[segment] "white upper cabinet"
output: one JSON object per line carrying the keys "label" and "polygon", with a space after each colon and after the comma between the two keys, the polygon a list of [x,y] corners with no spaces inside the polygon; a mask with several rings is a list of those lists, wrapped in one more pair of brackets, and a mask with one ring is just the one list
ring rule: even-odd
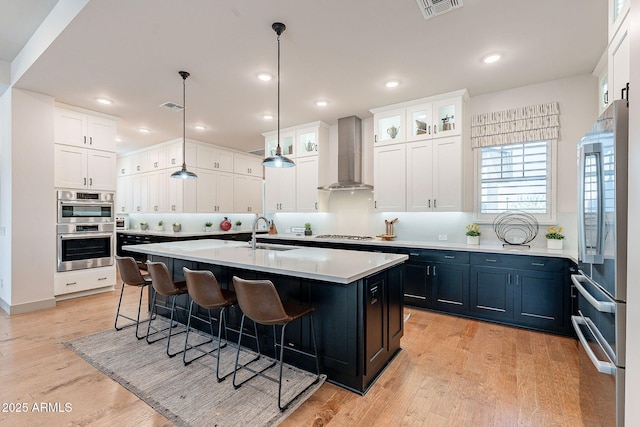
{"label": "white upper cabinet", "polygon": [[200,169],[216,170],[226,172],[233,172],[233,152],[217,148],[203,144],[198,144],[197,149],[196,162],[196,166]]}
{"label": "white upper cabinet", "polygon": [[405,195],[406,182],[405,177],[405,165],[406,149],[405,144],[395,144],[377,147],[374,147],[374,194],[375,198],[374,205],[375,210],[380,212],[385,211],[393,211],[397,212],[406,210]]}
{"label": "white upper cabinet", "polygon": [[299,157],[296,161],[296,212],[318,212],[318,179],[319,173],[318,169],[319,161],[318,156],[310,156],[306,157]]}
{"label": "white upper cabinet", "polygon": [[196,202],[197,212],[201,213],[220,212],[224,213],[233,212],[234,208],[234,181],[232,173],[215,171],[204,169],[196,169],[198,177],[196,181]]}
{"label": "white upper cabinet", "polygon": [[132,171],[132,160],[131,156],[121,156],[117,158],[117,175],[118,177],[131,175]]}
{"label": "white upper cabinet", "polygon": [[160,145],[148,151],[148,158],[147,156],[148,167],[150,171],[164,169],[168,167],[167,160],[167,147],[163,145]]}
{"label": "white upper cabinet", "polygon": [[[280,143],[282,155],[289,157],[295,157],[296,154],[295,149],[295,130],[281,130],[280,135]],[[262,135],[265,136],[265,156],[271,156],[275,155],[278,143],[277,132],[272,132]]]}
{"label": "white upper cabinet", "polygon": [[235,195],[234,200],[234,211],[238,213],[260,213],[262,210],[263,186],[263,178],[249,175],[235,174],[234,177],[234,191]]}
{"label": "white upper cabinet", "polygon": [[116,154],[108,152],[58,144],[55,144],[54,154],[55,170],[55,186],[59,188],[68,188],[112,191],[116,191]]}
{"label": "white upper cabinet", "polygon": [[262,158],[257,156],[245,154],[234,153],[234,173],[237,174],[248,175],[262,178],[263,174]]}
{"label": "white upper cabinet", "polygon": [[405,122],[406,112],[404,108],[398,108],[385,111],[380,111],[374,114],[374,141],[375,145],[384,145],[389,144],[402,143],[406,141],[406,127]]}
{"label": "white upper cabinet", "polygon": [[313,126],[297,129],[295,133],[296,145],[295,150],[298,158],[318,155],[322,149],[321,145],[328,140],[328,125],[323,123],[319,123]]}
{"label": "white upper cabinet", "polygon": [[133,174],[147,172],[148,168],[148,152],[146,151],[135,153],[131,155],[131,169]]}
{"label": "white upper cabinet", "polygon": [[116,147],[117,125],[116,120],[96,116],[71,110],[60,108],[56,108],[55,115],[55,124],[54,141],[55,143],[95,149],[107,151],[115,151]]}
{"label": "white upper cabinet", "polygon": [[277,168],[265,167],[265,210],[270,213],[281,212],[296,212],[296,193],[295,189],[296,179],[296,167],[292,168]]}

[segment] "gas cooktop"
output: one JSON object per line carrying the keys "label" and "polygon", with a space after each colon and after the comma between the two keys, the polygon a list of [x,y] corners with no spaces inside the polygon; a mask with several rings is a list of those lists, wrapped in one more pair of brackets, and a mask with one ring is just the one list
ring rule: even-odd
{"label": "gas cooktop", "polygon": [[316,238],[329,239],[353,240],[371,240],[375,238],[368,236],[346,235],[332,234],[328,234],[326,235],[317,235]]}

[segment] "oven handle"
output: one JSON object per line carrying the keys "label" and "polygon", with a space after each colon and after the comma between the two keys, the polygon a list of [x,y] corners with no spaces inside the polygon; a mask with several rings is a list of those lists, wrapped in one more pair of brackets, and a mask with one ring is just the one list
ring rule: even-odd
{"label": "oven handle", "polygon": [[596,368],[598,372],[606,374],[615,376],[616,367],[613,363],[609,362],[602,361],[598,359],[593,351],[588,344],[586,339],[584,335],[580,329],[579,324],[585,325],[591,330],[588,320],[583,318],[579,316],[572,316],[571,319],[574,329],[580,341],[582,346],[586,352],[589,358],[593,364]]}
{"label": "oven handle", "polygon": [[91,232],[87,232],[85,233],[63,234],[58,235],[61,240],[67,240],[87,238],[101,238],[106,237],[113,238],[113,233]]}
{"label": "oven handle", "polygon": [[578,290],[590,304],[600,312],[607,313],[616,313],[616,304],[613,302],[605,302],[599,301],[590,294],[582,285],[582,283],[590,283],[596,286],[587,276],[581,275],[571,275],[571,280]]}
{"label": "oven handle", "polygon": [[58,200],[60,206],[91,206],[98,205],[109,206],[113,206],[114,202],[113,201],[97,200]]}

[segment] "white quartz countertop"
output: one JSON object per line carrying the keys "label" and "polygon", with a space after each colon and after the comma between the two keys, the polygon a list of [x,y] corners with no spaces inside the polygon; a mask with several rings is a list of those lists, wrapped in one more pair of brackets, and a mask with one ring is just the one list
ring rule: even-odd
{"label": "white quartz countertop", "polygon": [[238,268],[343,284],[347,284],[403,262],[408,259],[408,255],[336,249],[332,249],[279,245],[264,245],[265,247],[254,250],[245,242],[210,239],[122,246],[128,251]]}
{"label": "white quartz countertop", "polygon": [[285,234],[269,235],[263,234],[258,236],[256,240],[265,239],[279,239],[284,243],[288,241],[295,245],[295,241],[308,241],[329,242],[339,244],[359,245],[368,246],[393,247],[423,249],[458,250],[470,252],[502,253],[507,254],[539,256],[565,258],[577,262],[577,250],[552,250],[545,248],[533,247],[503,246],[498,243],[482,243],[479,245],[469,245],[462,243],[436,242],[401,240],[383,240],[377,237],[373,239],[369,240],[332,239],[318,238],[314,236],[301,236],[290,234]]}

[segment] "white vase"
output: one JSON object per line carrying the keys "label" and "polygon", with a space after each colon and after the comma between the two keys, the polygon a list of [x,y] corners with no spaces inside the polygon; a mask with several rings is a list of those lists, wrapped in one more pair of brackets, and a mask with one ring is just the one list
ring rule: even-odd
{"label": "white vase", "polygon": [[479,245],[480,243],[480,236],[467,236],[467,244],[470,245]]}
{"label": "white vase", "polygon": [[547,239],[547,247],[548,249],[557,250],[562,250],[563,248],[563,240],[561,239]]}
{"label": "white vase", "polygon": [[212,231],[212,227],[208,226],[205,226],[204,229],[205,232],[210,232]]}

